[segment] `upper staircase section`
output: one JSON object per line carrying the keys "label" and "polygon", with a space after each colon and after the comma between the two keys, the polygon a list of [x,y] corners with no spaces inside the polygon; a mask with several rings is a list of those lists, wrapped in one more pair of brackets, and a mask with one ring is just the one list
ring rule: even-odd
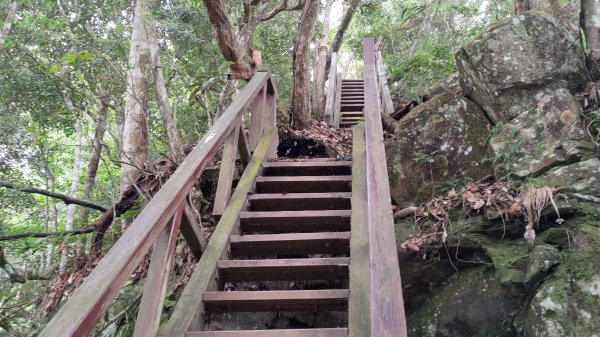
{"label": "upper staircase section", "polygon": [[[365,83],[363,79],[347,79],[343,78],[344,74],[337,72],[337,54],[333,53],[332,58],[328,82],[328,89],[324,114],[324,121],[329,125],[338,128],[349,128],[365,120]],[[377,95],[380,106],[381,113],[386,113],[388,114],[393,112],[393,105],[387,81],[388,76],[381,51],[374,51],[374,66],[376,73],[376,82],[377,88],[375,94]]]}

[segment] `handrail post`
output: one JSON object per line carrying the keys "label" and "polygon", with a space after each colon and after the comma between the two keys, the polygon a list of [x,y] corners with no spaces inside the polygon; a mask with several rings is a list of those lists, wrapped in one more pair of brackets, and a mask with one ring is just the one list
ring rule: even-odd
{"label": "handrail post", "polygon": [[335,127],[335,128],[339,128],[340,118],[341,112],[341,108],[342,86],[342,73],[338,73],[336,77],[337,78],[335,95],[333,111],[333,119],[331,125]]}
{"label": "handrail post", "polygon": [[218,218],[221,216],[229,200],[233,183],[233,179],[235,171],[235,163],[237,156],[239,130],[241,121],[238,121],[225,142],[222,157],[217,185],[217,189],[213,205],[213,215]]}
{"label": "handrail post", "polygon": [[380,96],[383,108],[382,112],[386,114],[390,114],[394,112],[393,104],[388,83],[388,76],[386,68],[383,60],[382,51],[376,51],[377,70]]}
{"label": "handrail post", "polygon": [[337,79],[337,53],[332,53],[331,60],[330,71],[329,69],[328,89],[326,99],[326,103],[324,113],[324,120],[329,126],[333,125],[333,120],[334,106],[336,97],[337,87],[336,89]]}
{"label": "handrail post", "polygon": [[138,337],[155,336],[158,330],[166,291],[168,278],[173,265],[173,260],[176,242],[180,226],[186,203],[184,202],[178,209],[172,219],[170,226],[165,227],[156,239],[151,257],[151,260],[136,321],[133,336]]}
{"label": "handrail post", "polygon": [[374,43],[373,38],[365,38],[363,42],[365,103],[365,129],[367,192],[367,202],[368,210],[367,215],[369,232],[370,278],[371,337],[407,337],[407,331],[396,242],[394,223],[391,208],[391,201],[388,175],[384,145],[380,103],[377,84]]}

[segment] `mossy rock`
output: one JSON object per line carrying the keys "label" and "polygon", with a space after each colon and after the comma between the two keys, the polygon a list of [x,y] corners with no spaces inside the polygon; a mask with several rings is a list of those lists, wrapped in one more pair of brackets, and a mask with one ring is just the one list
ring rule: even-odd
{"label": "mossy rock", "polygon": [[600,326],[600,230],[597,223],[581,225],[574,238],[572,248],[553,276],[544,283],[533,298],[527,311],[523,329],[527,337],[567,337],[592,336],[598,333]]}

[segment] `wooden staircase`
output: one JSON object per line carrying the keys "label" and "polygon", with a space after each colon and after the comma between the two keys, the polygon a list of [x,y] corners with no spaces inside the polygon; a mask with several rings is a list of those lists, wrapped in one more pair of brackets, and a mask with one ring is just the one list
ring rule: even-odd
{"label": "wooden staircase", "polygon": [[339,121],[339,128],[348,128],[358,124],[359,120],[364,120],[364,81],[361,79],[341,79],[339,113],[340,116]]}
{"label": "wooden staircase", "polygon": [[[348,304],[348,284],[350,256],[351,178],[351,162],[325,159],[299,161],[287,160],[265,162],[252,191],[247,194],[245,210],[240,213],[239,233],[230,236],[229,241],[230,258],[218,261],[218,280],[221,285],[226,282],[338,280],[346,280],[344,289],[239,291],[207,291],[202,294],[202,302],[207,314],[223,312],[297,311],[346,311]],[[290,336],[304,337],[325,336],[347,336],[347,328],[332,327],[328,328],[275,331],[271,330],[221,331],[187,331],[187,337],[249,336],[269,336],[284,333]]]}
{"label": "wooden staircase", "polygon": [[[41,337],[84,337],[91,333],[144,257],[152,253],[132,337],[217,337],[221,336],[242,337],[407,337],[403,302],[381,120],[381,100],[390,107],[389,91],[381,76],[381,57],[376,56],[373,38],[364,40],[364,80],[341,80],[337,73],[335,54],[332,60],[324,120],[335,127],[353,127],[352,162],[330,159],[294,160],[276,160],[278,134],[276,129],[277,91],[269,72],[258,72],[238,94],[232,103],[144,208],[78,289],[54,316],[41,333]],[[347,313],[347,319],[331,327],[308,329],[214,331],[207,322],[212,314],[243,312],[278,312],[283,311],[334,311]],[[219,220],[207,245],[201,227],[190,211],[190,192],[205,168],[222,147],[222,156],[213,213]],[[180,232],[198,261],[167,321],[162,318],[167,285],[173,264],[175,247]],[[264,281],[320,281],[317,289],[228,290],[228,284]],[[234,170],[241,166],[243,172],[236,186],[232,189]],[[249,128],[246,136],[243,118],[249,107]]]}

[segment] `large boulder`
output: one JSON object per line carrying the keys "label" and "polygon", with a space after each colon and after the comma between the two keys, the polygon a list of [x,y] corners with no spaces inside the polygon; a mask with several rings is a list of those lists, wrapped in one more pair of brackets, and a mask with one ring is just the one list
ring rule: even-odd
{"label": "large boulder", "polygon": [[456,55],[457,66],[466,95],[475,101],[483,108],[494,123],[508,122],[522,113],[535,107],[537,103],[535,98],[559,88],[565,88],[572,92],[579,86],[583,85],[590,77],[585,66],[583,53],[577,41],[566,29],[553,18],[541,12],[531,11],[512,19],[496,24],[480,35],[470,44],[461,48]]}
{"label": "large boulder", "polygon": [[497,127],[497,133],[490,138],[490,150],[494,165],[495,175],[499,178],[509,174],[522,177],[539,175],[559,165],[574,163],[594,153],[595,147],[585,129],[580,106],[572,95],[566,89],[559,89],[548,94],[539,94],[532,99],[536,105],[534,109],[522,113],[510,122]]}
{"label": "large boulder", "polygon": [[548,182],[552,187],[556,188],[559,192],[566,193],[576,193],[579,195],[583,195],[595,197],[600,197],[600,160],[597,158],[592,158],[584,161],[561,167],[552,170],[543,175],[541,179]]}
{"label": "large boulder", "polygon": [[598,333],[600,325],[600,258],[600,227],[584,223],[577,232],[574,241],[574,250],[568,254],[567,258],[558,268],[553,276],[543,284],[533,298],[527,311],[524,327],[526,337],[538,337],[593,336]]}
{"label": "large boulder", "polygon": [[570,34],[577,38],[579,36],[580,22],[580,18],[581,0],[563,0],[559,1],[539,0],[529,0],[530,9],[545,12],[553,17],[564,27],[568,30]]}
{"label": "large boulder", "polygon": [[407,317],[409,336],[434,337],[476,337],[499,336],[514,336],[511,330],[506,330],[505,322],[511,311],[511,306],[506,292],[494,276],[493,272],[485,267],[479,267],[459,273],[448,281],[442,291],[430,297],[429,301],[418,310]]}
{"label": "large boulder", "polygon": [[452,93],[444,93],[435,96],[427,102],[416,107],[402,119],[397,127],[396,140],[388,144],[387,152],[391,184],[391,196],[400,206],[423,201],[429,198],[434,190],[438,191],[442,182],[446,185],[457,179],[479,179],[491,173],[490,163],[484,160],[486,153],[485,141],[491,126],[481,109],[474,103],[468,99]]}

